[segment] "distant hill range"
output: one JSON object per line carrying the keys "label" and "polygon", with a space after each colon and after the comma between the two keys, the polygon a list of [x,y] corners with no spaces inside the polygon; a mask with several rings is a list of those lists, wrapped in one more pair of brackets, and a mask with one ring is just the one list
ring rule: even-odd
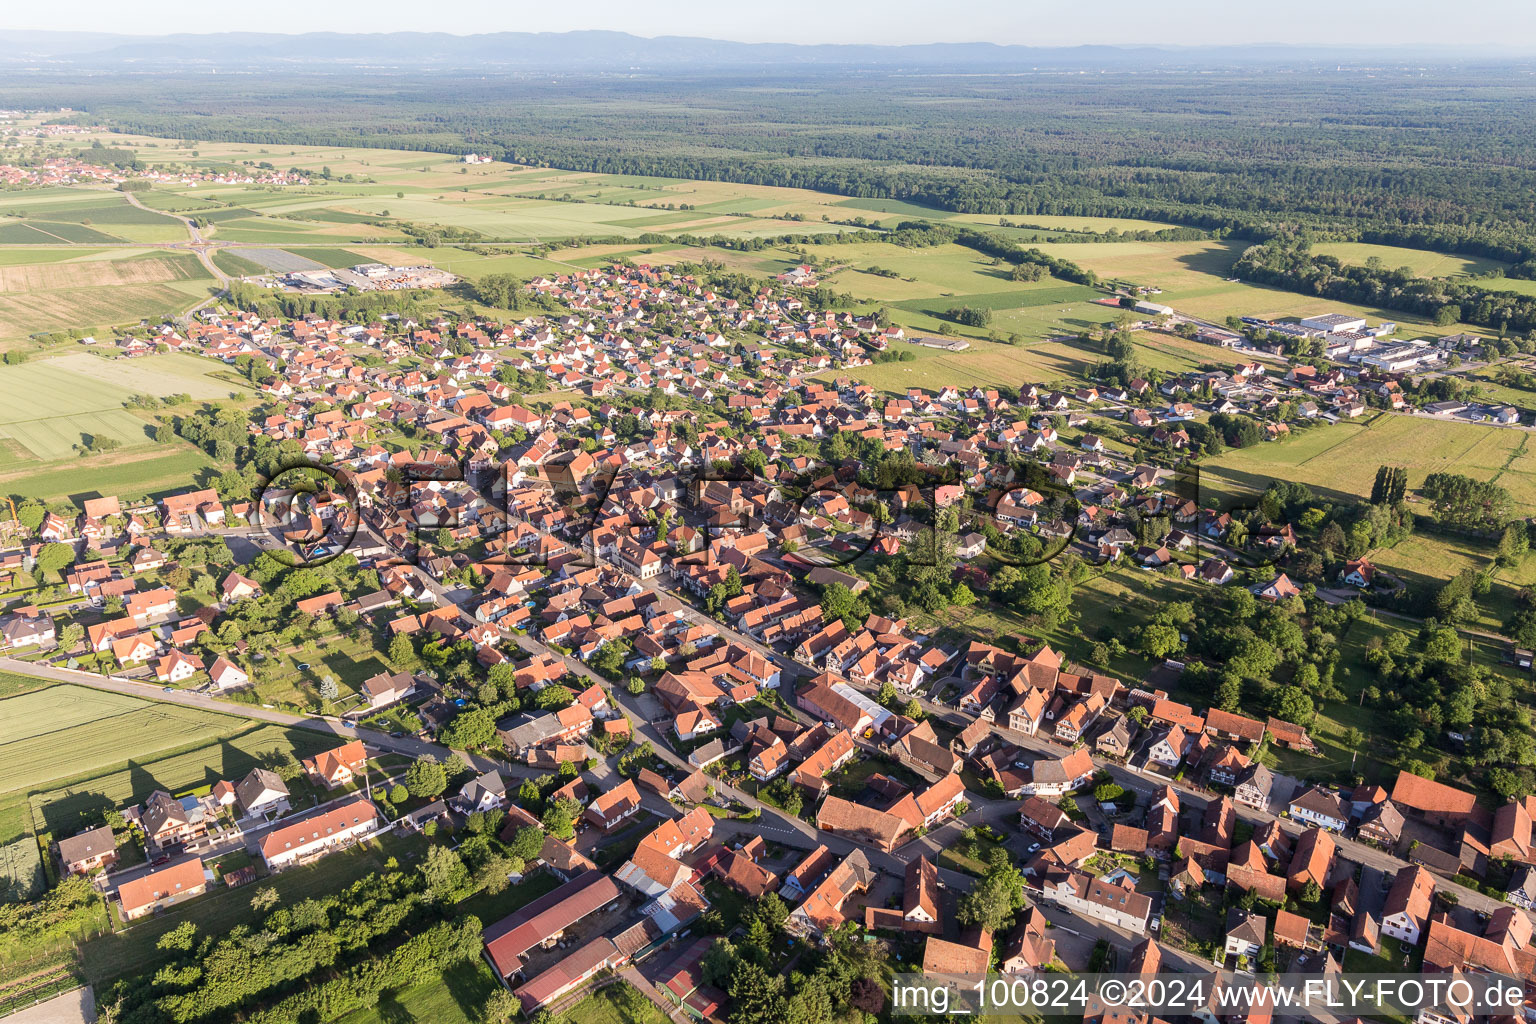
{"label": "distant hill range", "polygon": [[1458,55],[1424,48],[1253,46],[1217,47],[1117,46],[1037,47],[976,42],[903,45],[745,43],[676,36],[645,38],[620,32],[498,33],[459,36],[445,33],[287,34],[241,32],[137,36],[82,32],[0,31],[0,65],[127,67],[153,65],[153,70],[267,67],[320,70],[327,67],[555,71],[622,73],[637,71],[723,70],[867,69],[972,72],[1212,67],[1239,68],[1265,63],[1289,65],[1315,63],[1390,64],[1431,55],[1445,61]]}

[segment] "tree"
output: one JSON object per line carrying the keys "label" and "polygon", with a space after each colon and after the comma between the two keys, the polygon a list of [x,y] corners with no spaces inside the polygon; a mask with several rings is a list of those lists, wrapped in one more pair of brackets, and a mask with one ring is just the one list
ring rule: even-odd
{"label": "tree", "polygon": [[279,900],[279,894],[274,886],[264,886],[253,893],[250,902],[251,909],[258,913],[264,913],[276,905]]}
{"label": "tree", "polygon": [[924,717],[924,713],[921,705],[915,697],[908,700],[901,710],[904,717],[917,721]]}
{"label": "tree", "polygon": [[73,560],[74,556],[73,548],[69,545],[55,542],[46,544],[39,551],[35,560],[35,567],[40,574],[51,576],[58,576],[61,570]]}
{"label": "tree", "polygon": [[1273,713],[1277,718],[1303,727],[1310,725],[1315,715],[1315,708],[1312,698],[1298,686],[1283,686],[1278,692]]}
{"label": "tree", "polygon": [[1308,905],[1316,905],[1322,898],[1323,892],[1321,886],[1314,880],[1309,880],[1300,888],[1299,898],[1302,903]]}
{"label": "tree", "polygon": [[[161,936],[157,943],[157,948],[161,950],[174,951],[185,953],[190,951],[195,947],[197,934],[195,924],[190,921],[184,921],[173,929]],[[267,892],[276,892],[269,888]]]}
{"label": "tree", "polygon": [[268,768],[274,772],[283,782],[291,782],[300,777],[304,772],[302,765],[291,751],[274,751],[268,757]]}
{"label": "tree", "polygon": [[442,794],[447,789],[447,778],[445,768],[433,758],[428,756],[411,764],[406,773],[406,786],[412,796],[425,799],[432,799]]}
{"label": "tree", "polygon": [[538,691],[534,698],[535,707],[546,710],[559,710],[569,706],[575,701],[575,695],[571,689],[559,684],[551,684]]}
{"label": "tree", "polygon": [[616,637],[603,645],[591,658],[590,663],[595,670],[609,679],[617,679],[621,674],[625,664],[633,652],[633,643],[627,637]]}
{"label": "tree", "polygon": [[994,932],[1006,925],[1024,904],[1022,877],[1017,869],[1005,861],[991,866],[969,893],[961,897],[957,905],[956,918],[963,925],[977,927]]}
{"label": "tree", "polygon": [[509,885],[513,862],[510,858],[498,853],[493,853],[474,871],[474,881],[477,888],[492,896],[505,890]]}
{"label": "tree", "polygon": [[33,500],[24,503],[17,508],[17,519],[30,534],[35,534],[40,528],[47,514],[46,507],[40,502]]}
{"label": "tree", "polygon": [[728,986],[737,960],[736,948],[727,938],[717,937],[706,953],[702,961],[703,979],[705,983],[722,989]]}
{"label": "tree", "polygon": [[1496,557],[1501,566],[1508,567],[1518,564],[1529,549],[1529,535],[1527,527],[1523,522],[1515,521],[1506,525],[1500,538]]}
{"label": "tree", "polygon": [[529,825],[521,828],[516,832],[508,846],[509,855],[529,863],[538,858],[544,843],[544,834],[540,828]]}
{"label": "tree", "polygon": [[321,696],[325,701],[334,701],[338,699],[339,695],[339,689],[334,677],[327,673],[321,680],[318,688]]}
{"label": "tree", "polygon": [[1180,650],[1183,645],[1179,630],[1173,626],[1153,623],[1143,626],[1141,630],[1140,645],[1143,652],[1148,656],[1155,659],[1166,659]]}
{"label": "tree", "polygon": [[506,1024],[522,1013],[521,1002],[504,987],[495,987],[479,1014],[480,1024]]}
{"label": "tree", "polygon": [[541,820],[542,825],[552,835],[561,840],[568,840],[575,835],[574,822],[581,813],[582,809],[579,803],[568,797],[558,797],[546,811]]}
{"label": "tree", "polygon": [[439,741],[453,748],[469,748],[488,747],[495,743],[497,735],[494,715],[488,708],[476,708],[461,713],[442,728]]}
{"label": "tree", "polygon": [[1241,705],[1242,697],[1242,678],[1235,673],[1223,673],[1218,685],[1214,699],[1216,707],[1222,710],[1236,712]]}
{"label": "tree", "polygon": [[787,1016],[786,1000],[783,991],[785,979],[782,975],[771,974],[756,963],[743,960],[738,963],[731,976],[728,991],[732,1001],[731,1024],[783,1024]]}
{"label": "tree", "polygon": [[396,782],[390,789],[388,793],[388,798],[391,803],[398,805],[402,804],[409,798],[409,793],[405,785]]}
{"label": "tree", "polygon": [[490,274],[479,279],[474,286],[477,298],[485,304],[499,308],[516,310],[521,308],[521,295],[522,281],[509,274]]}
{"label": "tree", "polygon": [[428,847],[426,858],[422,867],[422,874],[429,891],[440,901],[446,901],[470,884],[470,874],[459,853],[443,845],[434,844]]}
{"label": "tree", "polygon": [[408,663],[415,658],[416,654],[415,648],[409,636],[403,633],[399,633],[394,636],[390,642],[388,651],[391,661],[397,665]]}
{"label": "tree", "polygon": [[826,621],[843,620],[850,620],[854,618],[857,598],[847,586],[839,582],[834,582],[823,590],[820,606]]}
{"label": "tree", "polygon": [[1113,782],[1104,782],[1096,786],[1094,792],[1096,801],[1101,804],[1114,802],[1124,795],[1125,791],[1123,787]]}

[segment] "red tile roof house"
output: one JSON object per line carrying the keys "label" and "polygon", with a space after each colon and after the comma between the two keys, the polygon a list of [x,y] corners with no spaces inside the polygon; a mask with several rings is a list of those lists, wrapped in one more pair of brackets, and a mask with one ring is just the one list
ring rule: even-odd
{"label": "red tile roof house", "polygon": [[1399,870],[1381,908],[1381,932],[1410,946],[1417,946],[1428,923],[1436,884],[1428,869],[1418,865],[1412,865]]}
{"label": "red tile roof house", "polygon": [[943,923],[940,916],[942,902],[936,866],[925,856],[920,856],[906,865],[904,881],[903,901],[900,909],[865,907],[865,927],[871,930],[881,928],[934,935],[943,933]]}
{"label": "red tile roof house", "polygon": [[305,599],[296,603],[295,608],[298,613],[316,616],[324,614],[342,605],[344,601],[340,592],[330,592]]}
{"label": "red tile roof house", "polygon": [[1298,892],[1309,882],[1314,882],[1326,892],[1337,846],[1329,833],[1319,828],[1313,827],[1302,833],[1297,842],[1287,872],[1287,886],[1293,892]]}
{"label": "red tile roof house", "polygon": [[930,934],[926,942],[923,961],[923,971],[927,974],[958,975],[983,975],[987,973],[991,957],[991,933],[983,932],[985,942],[978,941],[975,945],[948,941]]}
{"label": "red tile roof house", "polygon": [[312,780],[331,790],[346,785],[366,769],[367,754],[362,740],[354,740],[339,747],[326,751],[302,762],[304,770]]}
{"label": "red tile roof house", "polygon": [[1152,907],[1150,898],[1131,889],[1129,881],[1116,885],[1086,874],[1073,872],[1056,875],[1046,879],[1042,889],[1045,896],[1083,915],[1138,934],[1145,934]]}
{"label": "red tile roof house", "polygon": [[878,848],[887,853],[893,850],[910,831],[911,827],[907,821],[894,814],[878,810],[834,796],[826,796],[818,810],[816,824],[818,829]]}
{"label": "red tile roof house", "polygon": [[125,612],[128,617],[141,624],[172,614],[176,609],[176,592],[168,588],[157,589],[134,594],[129,597],[126,603]]}
{"label": "red tile roof house", "polygon": [[808,894],[803,902],[791,912],[785,923],[785,929],[795,936],[820,938],[839,927],[848,917],[846,902],[856,894],[866,892],[877,876],[863,851],[857,849],[845,857],[837,861],[831,872]]}
{"label": "red tile roof house", "polygon": [[225,657],[219,656],[209,669],[209,676],[214,686],[221,690],[242,687],[249,683],[249,676],[245,671]]}
{"label": "red tile roof house", "polygon": [[522,970],[524,954],[534,948],[557,940],[568,929],[621,897],[621,891],[611,877],[597,870],[589,870],[530,903],[511,915],[482,930],[485,957],[504,984]]}
{"label": "red tile roof house", "polygon": [[1405,771],[1400,771],[1390,798],[1399,808],[1438,825],[1445,826],[1459,824],[1477,816],[1478,809],[1475,796],[1471,793],[1424,778]]}
{"label": "red tile roof house", "polygon": [[157,660],[154,669],[156,680],[163,683],[174,683],[184,681],[203,669],[203,662],[195,656],[186,654],[178,650],[172,650],[165,656]]}
{"label": "red tile roof house", "polygon": [[379,824],[378,812],[370,801],[359,799],[324,811],[270,832],[262,842],[261,851],[270,870],[279,870],[334,850],[372,832]]}
{"label": "red tile roof house", "polygon": [[633,780],[625,780],[622,784],[601,794],[584,811],[583,818],[601,830],[610,831],[639,812],[641,808],[641,795]]}
{"label": "red tile roof house", "polygon": [[202,860],[195,856],[188,856],[165,867],[125,883],[119,887],[118,894],[125,920],[133,920],[175,903],[201,894],[206,891],[207,882]]}

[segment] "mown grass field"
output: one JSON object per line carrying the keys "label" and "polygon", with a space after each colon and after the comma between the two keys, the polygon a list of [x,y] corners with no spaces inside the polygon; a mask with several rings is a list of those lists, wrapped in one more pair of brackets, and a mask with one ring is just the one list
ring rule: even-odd
{"label": "mown grass field", "polygon": [[[174,352],[135,359],[105,358],[81,350],[0,369],[0,439],[5,442],[4,457],[0,457],[0,489],[42,498],[78,492],[86,483],[141,479],[146,483],[165,478],[174,465],[184,480],[208,461],[189,444],[156,445],[148,432],[152,424],[147,415],[125,408],[123,403],[136,394],[167,395],[186,394],[195,400],[222,398],[240,392],[239,385],[214,375],[226,372],[217,363]],[[77,457],[74,448],[88,437],[115,438],[124,448],[102,456]],[[171,464],[144,466],[159,457],[171,459]]]}
{"label": "mown grass field", "polygon": [[1492,259],[1443,254],[1419,249],[1364,243],[1325,242],[1313,244],[1313,251],[1321,255],[1333,256],[1350,265],[1364,265],[1373,257],[1379,259],[1386,268],[1393,269],[1406,267],[1416,276],[1449,278],[1483,274],[1506,268],[1507,264]]}
{"label": "mown grass field", "polygon": [[[296,650],[282,652],[259,663],[253,675],[253,684],[265,702],[310,707],[322,703],[318,687],[324,675],[330,675],[337,684],[339,701],[345,701],[356,694],[362,681],[381,672],[391,671],[366,634],[361,638],[330,636],[303,645]],[[301,663],[310,667],[301,670]]]}
{"label": "mown grass field", "polygon": [[498,986],[488,966],[480,959],[443,972],[440,978],[405,990],[383,994],[377,1007],[357,1011],[340,1018],[337,1024],[402,1024],[406,1022],[429,1022],[433,1024],[476,1024],[481,1019],[479,1011]]}
{"label": "mown grass field", "polygon": [[132,359],[106,358],[80,351],[26,364],[48,367],[84,377],[115,389],[126,397],[136,394],[148,394],[160,397],[185,393],[194,399],[223,399],[238,389],[234,383],[215,375],[231,372],[215,360],[174,352],[145,356]]}
{"label": "mown grass field", "polygon": [[1516,607],[1521,589],[1536,586],[1536,554],[1528,554],[1516,565],[1505,567],[1494,565],[1492,547],[1488,543],[1460,536],[1421,530],[1394,547],[1374,550],[1369,556],[1373,563],[1416,587],[1435,587],[1468,568],[1481,572],[1493,567],[1493,581],[1489,594],[1476,598],[1480,615],[1469,626],[1498,633]]}

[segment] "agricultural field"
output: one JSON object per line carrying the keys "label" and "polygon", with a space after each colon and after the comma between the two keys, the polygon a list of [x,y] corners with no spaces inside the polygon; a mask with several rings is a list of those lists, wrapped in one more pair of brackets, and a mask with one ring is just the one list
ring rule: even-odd
{"label": "agricultural field", "polygon": [[[8,259],[0,268],[0,340],[22,338],[31,334],[104,325],[136,324],[140,319],[181,312],[208,295],[212,280],[194,254],[157,250],[128,249],[102,252],[83,249],[80,255],[67,260],[52,259],[23,264]],[[6,250],[7,257],[18,250]]]}
{"label": "agricultural field", "polygon": [[116,806],[143,799],[156,787],[176,794],[203,793],[220,778],[236,781],[261,763],[261,756],[275,752],[291,752],[302,758],[336,745],[334,738],[321,733],[275,725],[263,725],[221,714],[176,708],[208,716],[207,728],[217,729],[217,733],[197,735],[185,731],[166,737],[167,746],[146,750],[125,763],[120,752],[118,761],[97,774],[74,778],[31,797],[37,828],[55,834],[70,835],[81,822],[90,822],[107,805]]}
{"label": "agricultural field", "polygon": [[186,238],[186,227],[179,221],[162,213],[133,206],[124,194],[101,186],[60,187],[0,194],[0,243],[47,244],[90,242],[134,242],[157,243],[182,241]]}
{"label": "agricultural field", "polygon": [[41,848],[50,840],[98,823],[104,810],[143,800],[156,788],[177,794],[205,792],[217,779],[240,779],[274,751],[309,756],[335,743],[323,733],[259,724],[219,713],[169,705],[87,687],[33,680],[41,688],[0,699],[0,876],[24,891],[35,885],[42,871]]}
{"label": "agricultural field", "polygon": [[195,709],[173,706],[69,684],[64,684],[4,699],[0,704],[0,793],[41,789],[66,778],[85,775],[132,759],[145,762],[162,750],[237,733],[243,725],[240,719]]}
{"label": "agricultural field", "polygon": [[210,474],[215,462],[203,452],[189,445],[179,444],[172,447],[159,447],[128,452],[116,452],[42,465],[29,457],[19,458],[0,448],[0,491],[22,497],[79,499],[98,496],[119,495],[125,498],[163,495],[201,484]]}
{"label": "agricultural field", "polygon": [[1334,500],[1368,497],[1378,467],[1385,464],[1407,467],[1410,491],[1420,486],[1429,472],[1448,471],[1496,481],[1508,489],[1519,507],[1528,512],[1536,510],[1536,450],[1525,431],[1504,430],[1419,416],[1382,413],[1362,422],[1346,422],[1299,431],[1287,440],[1234,450],[1201,463],[1202,501],[1232,503],[1260,493],[1272,479],[1287,479],[1308,485],[1319,497]]}
{"label": "agricultural field", "polygon": [[1437,326],[1423,318],[1399,311],[1369,307],[1349,307],[1326,299],[1312,298],[1280,289],[1229,279],[1232,267],[1249,243],[1233,239],[1171,242],[1140,241],[1043,243],[1037,246],[1044,253],[1080,264],[1107,281],[1122,280],[1163,289],[1154,299],[1189,315],[1220,322],[1229,316],[1259,316],[1272,319],[1317,315],[1328,312],[1345,312],[1365,316],[1374,321],[1394,321],[1402,326],[1399,337],[1436,337],[1464,331],[1478,332],[1478,328],[1463,324]]}
{"label": "agricultural field", "polygon": [[[471,229],[490,241],[537,242],[579,237],[655,234],[720,234],[746,238],[835,231],[856,218],[888,226],[914,218],[989,226],[1027,241],[1054,230],[1156,230],[1165,224],[1112,218],[1031,217],[1028,228],[1001,228],[999,218],[957,214],[904,203],[852,199],[801,189],[532,168],[502,163],[470,166],[442,154],[339,147],[273,147],[227,143],[199,143],[195,152],[175,141],[113,134],[102,139],[112,147],[133,147],[142,161],[213,170],[263,162],[310,173],[309,186],[162,183],[137,197],[149,210],[132,208],[114,191],[85,187],[36,190],[14,204],[24,215],[0,226],[0,242],[180,241],[185,229],[161,210],[208,219],[207,237],[234,243],[265,243],[297,249],[405,241],[404,223]],[[68,142],[71,150],[91,140],[84,137]]]}
{"label": "agricultural field", "polygon": [[972,340],[970,349],[962,352],[950,352],[897,343],[890,346],[893,350],[915,354],[911,361],[877,363],[869,366],[829,371],[819,375],[823,379],[846,377],[865,383],[892,395],[905,394],[909,386],[936,389],[944,385],[960,386],[1008,384],[1014,386],[1026,381],[1043,383],[1065,380],[1092,366],[1095,356],[1068,342],[1030,342],[1018,347]]}

